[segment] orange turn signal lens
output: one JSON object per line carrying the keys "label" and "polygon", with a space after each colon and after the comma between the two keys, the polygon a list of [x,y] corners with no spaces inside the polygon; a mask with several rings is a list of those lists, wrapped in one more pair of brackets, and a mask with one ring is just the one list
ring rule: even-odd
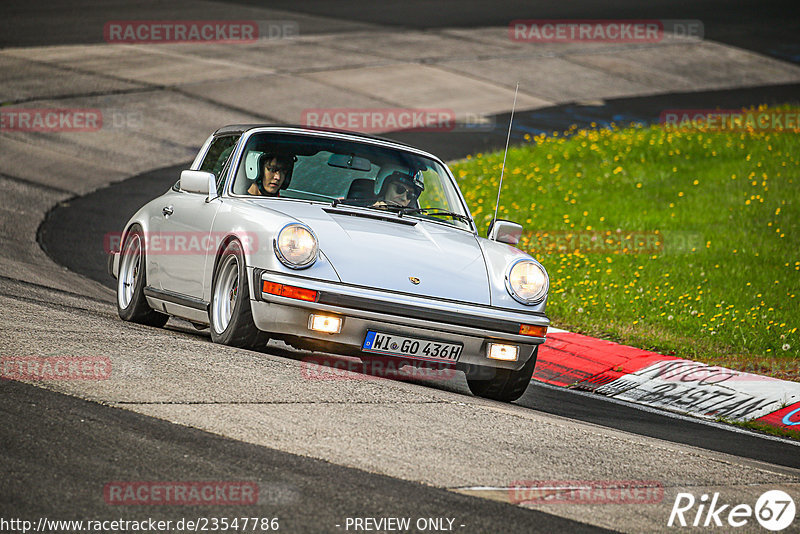
{"label": "orange turn signal lens", "polygon": [[267,281],[263,281],[262,292],[275,295],[281,295],[282,284]]}
{"label": "orange turn signal lens", "polygon": [[525,324],[521,324],[520,327],[519,334],[522,335],[544,338],[546,336],[547,328],[546,326],[530,325]]}
{"label": "orange turn signal lens", "polygon": [[284,285],[280,296],[296,299],[313,302],[317,301],[317,292],[313,290],[306,289],[290,286]]}
{"label": "orange turn signal lens", "polygon": [[317,291],[282,284],[268,281],[263,281],[262,290],[265,293],[290,298],[307,301],[314,302],[317,300]]}

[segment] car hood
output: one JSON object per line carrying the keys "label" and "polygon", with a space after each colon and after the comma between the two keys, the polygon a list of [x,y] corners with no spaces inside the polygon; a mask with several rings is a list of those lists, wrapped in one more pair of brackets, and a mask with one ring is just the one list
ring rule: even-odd
{"label": "car hood", "polygon": [[[422,296],[451,299],[478,304],[490,305],[490,295],[486,263],[476,237],[471,233],[441,224],[406,216],[399,220],[395,214],[362,208],[336,207],[292,202],[291,206],[281,207],[279,211],[308,225],[318,237],[321,251],[329,260],[342,282],[355,285],[379,288]],[[409,221],[416,224],[402,224]]]}

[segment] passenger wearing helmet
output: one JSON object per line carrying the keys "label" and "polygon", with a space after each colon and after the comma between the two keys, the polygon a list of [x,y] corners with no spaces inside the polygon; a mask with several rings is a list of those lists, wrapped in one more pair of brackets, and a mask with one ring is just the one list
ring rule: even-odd
{"label": "passenger wearing helmet", "polygon": [[374,206],[389,205],[398,205],[406,208],[415,202],[424,189],[424,183],[422,179],[421,173],[417,172],[414,176],[398,171],[396,171],[385,178],[379,194],[380,199]]}
{"label": "passenger wearing helmet", "polygon": [[252,183],[246,192],[251,195],[275,197],[279,195],[279,191],[287,188],[290,182],[294,163],[297,157],[278,154],[272,154],[256,151],[250,151],[246,158],[245,165],[247,177]]}

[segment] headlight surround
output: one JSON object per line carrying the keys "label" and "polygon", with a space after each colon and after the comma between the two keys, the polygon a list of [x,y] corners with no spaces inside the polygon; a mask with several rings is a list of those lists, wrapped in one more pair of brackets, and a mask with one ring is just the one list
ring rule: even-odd
{"label": "headlight surround", "polygon": [[546,296],[549,289],[549,279],[544,267],[537,262],[529,259],[518,259],[509,266],[505,279],[506,288],[510,295],[516,300],[521,303],[531,305],[541,302]]}
{"label": "headlight surround", "polygon": [[311,266],[316,260],[318,256],[318,241],[311,229],[304,225],[299,223],[289,223],[282,228],[277,234],[273,242],[275,253],[279,260],[285,265],[293,269],[302,269]]}

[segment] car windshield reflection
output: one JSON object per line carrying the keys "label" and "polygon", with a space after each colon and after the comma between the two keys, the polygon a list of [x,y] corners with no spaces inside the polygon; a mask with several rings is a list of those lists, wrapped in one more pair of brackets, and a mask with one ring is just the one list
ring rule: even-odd
{"label": "car windshield reflection", "polygon": [[335,206],[345,205],[392,212],[402,216],[419,217],[471,230],[470,218],[446,169],[437,161],[403,150],[349,140],[265,132],[252,134],[248,139],[235,174],[232,190],[233,195],[256,196],[329,202]]}

